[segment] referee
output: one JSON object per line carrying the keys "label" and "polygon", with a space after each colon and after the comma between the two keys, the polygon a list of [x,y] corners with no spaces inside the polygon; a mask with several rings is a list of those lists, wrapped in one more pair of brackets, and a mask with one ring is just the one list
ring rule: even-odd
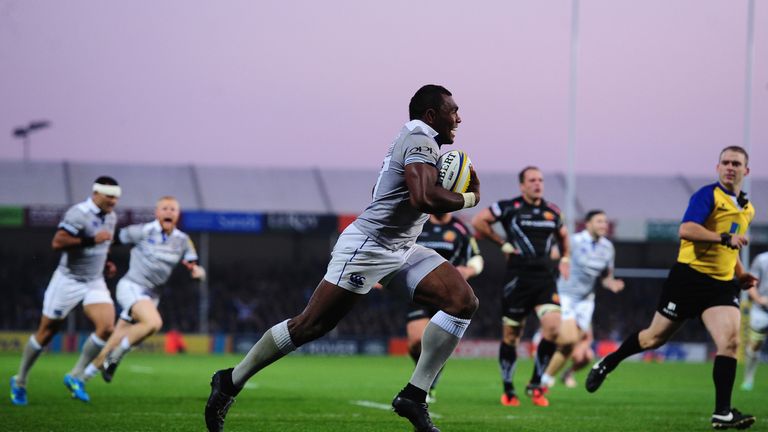
{"label": "referee", "polygon": [[634,354],[659,347],[668,341],[687,319],[700,317],[716,345],[717,351],[713,368],[713,377],[715,388],[715,409],[710,420],[714,429],[748,428],[756,421],[754,416],[742,413],[731,406],[731,395],[736,373],[740,323],[739,290],[755,287],[758,279],[746,272],[739,258],[738,250],[749,243],[745,234],[756,212],[742,190],[743,179],[749,174],[747,151],[737,146],[730,146],[721,151],[717,168],[719,180],[698,190],[691,198],[679,230],[681,240],[678,258],[664,284],[657,310],[649,327],[628,337],[617,350],[594,365],[587,378],[586,387],[589,392],[596,391],[609,373],[617,367],[621,361]]}

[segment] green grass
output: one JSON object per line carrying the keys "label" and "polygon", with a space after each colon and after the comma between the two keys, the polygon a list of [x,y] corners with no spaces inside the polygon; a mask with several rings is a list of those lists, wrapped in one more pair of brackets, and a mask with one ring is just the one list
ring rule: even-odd
{"label": "green grass", "polygon": [[[450,361],[439,387],[439,401],[431,406],[431,411],[440,416],[434,420],[443,431],[622,431],[703,431],[711,429],[708,422],[714,399],[710,364],[656,364],[626,363],[610,376],[599,393],[589,394],[582,388],[568,389],[559,384],[550,394],[551,407],[545,408],[533,407],[525,397],[520,408],[501,407],[498,401],[501,386],[495,360],[456,360]],[[169,357],[134,353],[125,358],[112,384],[105,384],[98,376],[87,385],[93,402],[86,404],[70,399],[61,379],[77,358],[72,355],[44,354],[30,375],[28,407],[14,407],[8,401],[8,378],[16,371],[19,355],[0,354],[0,366],[6,398],[0,405],[0,431],[185,431],[204,430],[202,412],[209,390],[208,382],[213,371],[236,364],[241,356],[183,356]],[[385,408],[410,376],[412,365],[408,358],[370,357],[312,357],[290,356],[255,376],[238,398],[227,418],[226,431],[411,431],[405,421]],[[757,430],[765,430],[768,407],[768,383],[763,379],[768,371],[759,370],[756,390],[748,393],[734,389],[734,406],[758,416]],[[531,362],[521,362],[515,381],[520,389],[530,375]],[[577,377],[583,382],[584,372]]]}

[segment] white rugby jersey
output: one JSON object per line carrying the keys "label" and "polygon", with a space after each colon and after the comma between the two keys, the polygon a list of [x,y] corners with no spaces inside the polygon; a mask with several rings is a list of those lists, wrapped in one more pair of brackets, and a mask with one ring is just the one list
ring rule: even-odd
{"label": "white rugby jersey", "polygon": [[135,245],[131,251],[129,270],[125,276],[128,280],[148,288],[154,288],[166,282],[170,276],[175,266],[183,259],[187,261],[197,261],[198,257],[194,246],[188,235],[177,229],[170,234],[165,234],[159,221],[155,220],[151,223],[131,225],[121,230],[119,234],[121,243]]}
{"label": "white rugby jersey", "polygon": [[750,268],[750,273],[754,274],[759,279],[758,288],[759,294],[762,296],[768,296],[768,252],[764,252],[755,257]]}
{"label": "white rugby jersey", "polygon": [[389,148],[373,191],[373,201],[353,223],[359,230],[386,248],[394,250],[415,242],[429,216],[411,206],[409,191],[406,184],[404,171],[407,164],[414,163],[425,163],[436,166],[439,155],[439,145],[434,139],[438,133],[425,123],[419,120],[412,120],[405,124],[398,136]]}
{"label": "white rugby jersey", "polygon": [[558,293],[584,298],[593,292],[594,285],[598,277],[606,270],[613,271],[615,251],[612,243],[607,238],[602,237],[595,241],[586,229],[571,236],[571,254],[570,277],[566,280],[560,277],[558,281]]}
{"label": "white rugby jersey", "polygon": [[[104,268],[111,242],[107,241],[92,246],[72,248],[63,251],[59,263],[57,270],[63,274],[75,280],[88,281],[103,277]],[[75,205],[68,209],[57,227],[76,237],[94,237],[98,232],[106,230],[113,234],[117,223],[117,217],[114,212],[104,213],[90,198],[85,201]]]}

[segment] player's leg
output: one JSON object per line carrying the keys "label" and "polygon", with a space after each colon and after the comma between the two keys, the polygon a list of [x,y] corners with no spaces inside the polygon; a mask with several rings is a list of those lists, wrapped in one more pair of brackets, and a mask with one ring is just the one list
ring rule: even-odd
{"label": "player's leg", "polygon": [[431,318],[422,335],[422,346],[420,358],[408,383],[398,394],[392,402],[393,408],[397,414],[408,419],[418,431],[428,431],[437,430],[432,424],[428,414],[425,401],[428,392],[437,375],[459,342],[478,306],[478,301],[472,289],[454,266],[447,262],[435,252],[417,245],[418,250],[411,255],[408,262],[396,279],[405,280],[405,284],[410,290],[414,283],[413,300],[417,303],[436,307],[440,310]]}
{"label": "player's leg", "polygon": [[90,334],[81,350],[81,354],[73,368],[64,378],[64,383],[73,397],[87,403],[91,399],[85,389],[85,369],[98,355],[113,332],[115,319],[115,310],[108,291],[106,291],[106,299],[101,296],[90,296],[90,291],[84,300],[84,313],[94,325],[94,332]]}
{"label": "player's leg", "polygon": [[558,304],[545,304],[537,305],[535,309],[540,321],[540,329],[542,337],[538,344],[536,354],[534,358],[534,365],[531,378],[526,388],[526,392],[536,406],[549,406],[549,402],[544,395],[547,388],[541,385],[541,378],[557,348],[556,340],[557,340],[561,324],[561,316]]}
{"label": "player's leg", "polygon": [[[121,345],[121,342],[128,333],[128,329],[132,326],[131,322],[124,320],[122,313],[117,322],[113,332],[99,353],[85,369],[83,373],[83,380],[87,381],[99,373],[99,371],[105,371],[104,367],[105,361],[111,352],[117,347]],[[110,382],[114,373],[114,368],[108,375],[103,375],[106,382]],[[126,349],[131,348],[128,345]]]}
{"label": "player's leg", "polygon": [[754,383],[754,378],[759,361],[759,354],[765,340],[768,329],[768,313],[759,305],[753,304],[749,313],[750,320],[747,332],[748,335],[745,347],[745,363],[744,376],[741,388],[743,390],[752,390]]}
{"label": "player's leg", "polygon": [[765,333],[761,333],[749,328],[748,331],[749,334],[745,348],[745,365],[743,381],[741,387],[742,390],[751,391],[754,386],[754,379],[759,361],[760,352],[766,337]]}
{"label": "player's leg", "polygon": [[81,302],[87,290],[85,285],[69,278],[55,270],[46,289],[44,296],[41,320],[38,329],[35,334],[31,336],[24,349],[17,375],[11,378],[11,397],[13,402],[18,405],[27,405],[26,389],[28,373],[42,352],[43,348],[48,345],[58,331],[63,327],[64,319],[75,306]]}
{"label": "player's leg", "polygon": [[[409,356],[413,359],[414,363],[417,363],[421,353],[421,342],[424,331],[434,313],[429,313],[425,307],[417,307],[415,305],[410,310],[408,314],[408,321],[406,327],[407,341]],[[430,387],[427,397],[427,402],[432,403],[436,402],[435,389],[440,377],[442,373],[442,368]]]}
{"label": "player's leg", "polygon": [[715,408],[712,418],[712,425],[716,428],[747,428],[755,421],[755,417],[747,414],[743,414],[732,408],[731,403],[732,390],[735,381],[737,365],[737,355],[739,342],[740,314],[738,307],[720,305],[707,308],[701,315],[702,321],[709,332],[716,346],[717,351],[713,367],[713,379],[715,386]]}
{"label": "player's leg", "polygon": [[674,321],[656,312],[650,326],[642,331],[633,333],[628,336],[617,350],[596,363],[590,371],[586,381],[586,387],[589,392],[593,392],[597,390],[604,380],[608,373],[612,371],[625,359],[633,355],[649,349],[654,349],[663,345],[682,325],[684,321]]}
{"label": "player's leg", "polygon": [[555,377],[565,365],[568,359],[571,358],[573,350],[582,336],[579,327],[577,326],[575,318],[567,318],[563,317],[557,342],[557,350],[552,357],[541,380],[544,385],[549,386],[554,385]]}
{"label": "player's leg", "polygon": [[595,356],[591,346],[592,340],[590,331],[585,333],[580,341],[575,346],[571,355],[571,366],[565,370],[561,376],[561,379],[566,387],[573,388],[577,386],[577,383],[575,377],[575,373],[590,364]]}
{"label": "player's leg", "polygon": [[224,418],[235,397],[242,389],[248,379],[259,371],[293,351],[298,347],[322,336],[335,327],[338,323],[352,308],[362,296],[323,280],[315,290],[306,307],[299,315],[279,323],[267,330],[246,355],[234,368],[217,371],[211,381],[212,390],[206,405],[205,414],[206,423],[209,431],[223,431]]}
{"label": "player's leg", "polygon": [[332,257],[324,277],[315,290],[306,307],[299,315],[281,322],[268,329],[235,368],[216,371],[211,379],[211,391],[205,407],[206,425],[209,431],[223,431],[225,417],[235,397],[241,390],[249,378],[262,369],[293,351],[299,346],[318,338],[331,330],[376,283],[402,266],[403,257],[376,244],[352,224],[342,233],[333,249]]}
{"label": "player's leg", "polygon": [[10,379],[11,393],[10,393],[12,404],[21,406],[27,405],[28,401],[26,389],[28,376],[29,372],[42,352],[43,348],[48,345],[55,335],[63,325],[64,320],[55,320],[43,315],[41,318],[38,329],[35,334],[31,335],[24,348],[17,373],[17,374]]}
{"label": "player's leg", "polygon": [[408,351],[410,356],[414,362],[417,362],[421,353],[421,341],[423,333],[429,321],[428,317],[424,316],[417,319],[409,319],[406,326],[407,340]]}
{"label": "player's leg", "polygon": [[520,402],[515,390],[514,383],[514,374],[516,369],[517,355],[517,349],[524,327],[525,319],[514,320],[504,315],[502,322],[502,338],[499,351],[499,364],[503,387],[503,393],[500,400],[502,405],[507,406],[519,406]]}

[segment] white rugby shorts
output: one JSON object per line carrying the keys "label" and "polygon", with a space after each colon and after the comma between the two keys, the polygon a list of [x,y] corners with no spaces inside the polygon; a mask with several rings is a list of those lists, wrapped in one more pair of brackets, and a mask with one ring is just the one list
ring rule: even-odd
{"label": "white rugby shorts", "polygon": [[423,278],[446,260],[435,251],[417,244],[410,245],[393,251],[380,245],[360,231],[354,224],[350,224],[340,236],[334,248],[324,279],[329,282],[349,291],[359,294],[366,294],[378,282],[389,289],[404,290],[412,299],[414,290]]}
{"label": "white rugby shorts", "polygon": [[59,320],[65,318],[80,302],[84,305],[103,303],[114,304],[110,293],[103,278],[99,278],[88,281],[78,281],[62,273],[57,269],[53,274],[44,294],[43,310],[42,311],[43,315],[55,320]]}
{"label": "white rugby shorts", "polygon": [[122,310],[119,318],[130,323],[135,322],[130,315],[131,308],[137,301],[146,299],[153,301],[156,308],[159,304],[159,297],[154,290],[140,285],[124,277],[117,283],[116,294],[116,299]]}
{"label": "white rugby shorts", "polygon": [[754,303],[751,307],[749,314],[750,318],[750,328],[754,331],[758,333],[764,334],[768,333],[768,312],[764,308]]}
{"label": "white rugby shorts", "polygon": [[593,293],[585,297],[572,296],[565,294],[559,294],[561,313],[561,320],[575,320],[579,328],[584,331],[588,331],[592,322],[592,318],[595,306],[594,295]]}

